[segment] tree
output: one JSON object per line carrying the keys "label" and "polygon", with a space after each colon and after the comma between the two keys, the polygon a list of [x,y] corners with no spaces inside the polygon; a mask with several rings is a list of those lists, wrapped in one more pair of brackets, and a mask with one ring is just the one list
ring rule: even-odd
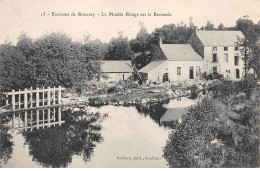
{"label": "tree", "polygon": [[136,54],[133,60],[133,62],[137,67],[139,69],[145,66],[150,62],[151,62],[151,54],[150,56],[151,47],[150,38],[151,38],[150,34],[148,34],[146,27],[145,27],[143,22],[139,22],[140,30],[137,34],[136,38],[131,41],[131,44],[132,48]]}
{"label": "tree", "polygon": [[220,23],[218,27],[218,30],[224,30],[225,28],[223,24],[224,23]]}
{"label": "tree", "polygon": [[130,42],[129,42],[127,37],[124,37],[122,32],[120,32],[118,37],[116,38],[112,38],[109,43],[108,46],[108,50],[106,54],[104,59],[107,60],[130,60],[134,57],[134,53],[131,48]]}
{"label": "tree", "polygon": [[214,30],[214,24],[212,24],[208,19],[207,23],[204,28],[206,30]]}
{"label": "tree", "polygon": [[252,68],[256,70],[259,69],[257,64],[259,60],[258,47],[259,47],[257,44],[257,40],[260,34],[260,32],[257,27],[258,26],[254,24],[253,21],[248,19],[248,16],[244,16],[243,20],[242,18],[241,18],[237,20],[237,23],[236,28],[242,32],[242,33],[246,36],[242,38],[238,38],[238,44],[240,48],[241,55],[244,62],[244,76],[246,80],[248,75],[250,69]]}

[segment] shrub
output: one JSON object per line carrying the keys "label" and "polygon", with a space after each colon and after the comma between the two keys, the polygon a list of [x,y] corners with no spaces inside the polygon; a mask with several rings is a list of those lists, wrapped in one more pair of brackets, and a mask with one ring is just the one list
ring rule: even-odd
{"label": "shrub", "polygon": [[[230,106],[225,105],[217,100],[204,99],[199,103],[189,108],[187,114],[182,115],[182,123],[175,122],[172,126],[175,130],[170,133],[169,138],[163,151],[164,152],[163,156],[167,161],[170,167],[259,167],[259,139],[255,138],[259,136],[259,118],[259,106],[259,100],[255,102],[251,100],[246,102],[252,106],[250,108],[246,108],[239,113],[235,114],[243,116],[242,119],[246,118],[246,123],[234,121],[228,117],[234,112],[230,110]],[[242,93],[238,98],[243,98]]]}
{"label": "shrub", "polygon": [[107,89],[107,93],[111,93],[115,92],[116,88],[117,87],[112,86],[114,87],[110,87]]}
{"label": "shrub", "polygon": [[213,79],[223,80],[223,78],[224,78],[222,74],[218,73],[212,73],[208,74],[205,72],[202,74],[202,78],[206,80],[215,80]]}
{"label": "shrub", "polygon": [[191,85],[193,86],[186,88],[189,90],[191,90],[191,98],[193,99],[197,98],[198,94],[199,93],[198,88],[196,84]]}

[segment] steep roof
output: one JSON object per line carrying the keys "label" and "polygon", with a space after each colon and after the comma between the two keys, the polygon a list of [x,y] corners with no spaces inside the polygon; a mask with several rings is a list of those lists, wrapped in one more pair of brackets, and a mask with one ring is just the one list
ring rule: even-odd
{"label": "steep roof", "polygon": [[243,33],[240,31],[211,31],[201,30],[197,30],[196,34],[203,44],[203,45],[216,46],[234,46],[234,43],[237,42],[237,37],[244,37]]}
{"label": "steep roof", "polygon": [[171,61],[203,61],[203,58],[194,51],[190,44],[161,44],[160,46],[167,59]]}
{"label": "steep roof", "polygon": [[137,72],[148,73],[160,65],[166,62],[166,60],[155,60],[151,62],[150,63],[139,70],[139,71]]}
{"label": "steep roof", "polygon": [[105,61],[101,61],[101,66],[102,72],[107,73],[123,73],[132,72],[132,68],[131,61],[129,60],[120,61],[118,60],[109,60]]}

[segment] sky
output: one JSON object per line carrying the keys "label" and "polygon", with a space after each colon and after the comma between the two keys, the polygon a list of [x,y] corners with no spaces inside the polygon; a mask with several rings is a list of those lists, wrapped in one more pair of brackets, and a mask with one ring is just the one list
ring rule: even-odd
{"label": "sky", "polygon": [[[226,26],[235,26],[237,19],[246,15],[256,23],[260,20],[260,14],[259,10],[260,4],[260,0],[0,0],[0,44],[9,41],[16,45],[17,37],[24,32],[30,37],[34,39],[53,32],[62,32],[67,34],[74,40],[83,40],[84,36],[89,35],[92,40],[97,38],[104,42],[109,42],[112,37],[118,37],[119,31],[123,31],[124,35],[130,39],[134,38],[140,29],[139,22],[143,22],[150,34],[155,28],[160,27],[166,24],[177,23],[183,22],[189,24],[189,18],[193,17],[194,24],[199,27],[204,26],[208,20],[217,27],[221,22]],[[153,14],[154,12],[161,13],[170,13],[172,16],[140,16],[136,17],[130,16],[125,16],[125,12],[134,13],[149,13]],[[95,13],[95,17],[87,16],[52,16],[52,12],[59,13],[68,13],[69,15],[73,12],[90,13]],[[112,17],[106,16],[101,16],[102,12],[107,14],[111,12],[124,14],[124,16],[116,16]],[[45,16],[40,15],[45,11]]]}

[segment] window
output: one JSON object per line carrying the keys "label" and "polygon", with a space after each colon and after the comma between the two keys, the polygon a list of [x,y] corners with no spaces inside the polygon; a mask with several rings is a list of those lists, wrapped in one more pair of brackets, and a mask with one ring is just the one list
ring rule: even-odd
{"label": "window", "polygon": [[228,47],[224,47],[224,51],[228,51]]}
{"label": "window", "polygon": [[213,69],[213,74],[216,74],[217,72],[217,66],[214,66]]}
{"label": "window", "polygon": [[240,78],[240,70],[238,69],[236,69],[236,78]]}
{"label": "window", "polygon": [[194,79],[194,67],[190,66],[192,67],[189,67],[189,77],[190,79]]}
{"label": "window", "polygon": [[239,66],[239,58],[237,54],[234,59],[235,61],[235,66]]}
{"label": "window", "polygon": [[228,62],[228,54],[225,53],[224,56],[224,61]]}
{"label": "window", "polygon": [[234,47],[235,45],[235,51],[238,51],[238,43],[235,43]]}
{"label": "window", "polygon": [[200,70],[200,66],[196,66],[196,76],[199,76],[201,71]]}
{"label": "window", "polygon": [[213,51],[217,51],[217,47],[213,47]]}
{"label": "window", "polygon": [[211,62],[217,62],[217,54],[213,54],[213,61]]}
{"label": "window", "polygon": [[177,75],[181,75],[181,67],[177,67]]}

